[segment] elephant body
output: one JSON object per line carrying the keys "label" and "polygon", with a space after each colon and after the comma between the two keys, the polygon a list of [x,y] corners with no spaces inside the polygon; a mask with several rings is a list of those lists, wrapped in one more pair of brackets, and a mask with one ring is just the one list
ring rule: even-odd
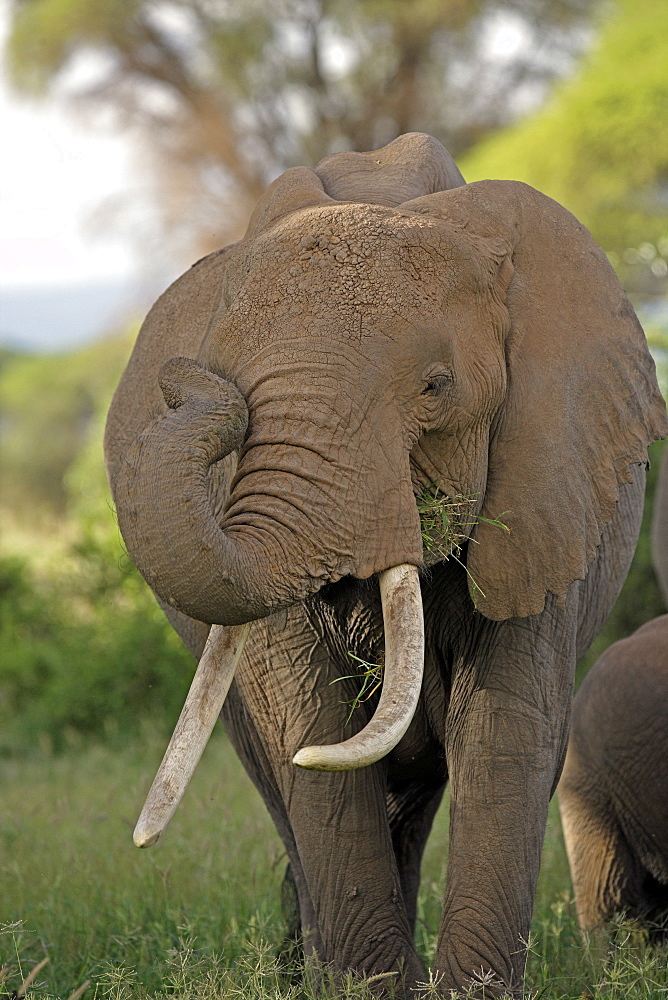
{"label": "elephant body", "polygon": [[[559,790],[559,802],[580,927],[584,930],[598,930],[616,914],[626,914],[647,923],[654,939],[665,935],[668,912],[668,613],[646,622],[631,635],[607,648],[589,671],[574,701],[571,737]],[[664,602],[668,605],[668,449],[664,448],[654,498],[652,522],[652,558]]]}
{"label": "elephant body", "polygon": [[571,738],[559,790],[559,800],[580,925],[585,930],[595,930],[618,912],[653,924],[664,923],[668,913],[668,613],[647,622],[632,635],[611,645],[598,659],[585,678],[574,702]]}
{"label": "elephant body", "polygon": [[[628,569],[641,522],[647,444],[667,429],[664,408],[642,332],[600,249],[568,212],[527,186],[495,181],[466,185],[445,150],[429,136],[409,135],[372,154],[334,154],[312,171],[298,167],[279,178],[260,201],[243,241],[201,261],[169,288],[149,314],[111,408],[106,435],[107,464],[121,527],[130,553],[187,646],[199,658],[210,632],[254,622],[221,716],[234,746],[272,815],[289,857],[298,898],[303,948],[336,968],[393,974],[397,995],[408,995],[426,977],[413,942],[420,859],[446,781],[451,787],[450,857],[436,964],[444,992],[492,975],[498,990],[519,990],[547,812],[565,755],[575,666],[612,608]],[[378,695],[349,710],[360,686],[350,654],[375,665],[384,663],[388,618],[379,594],[384,571],[398,565],[418,568],[424,620],[424,677],[416,712],[391,751],[364,768],[320,771],[295,767],[291,759],[305,743],[334,744],[358,732],[373,717]],[[416,496],[435,487],[448,496],[469,498],[459,557],[425,565]]]}

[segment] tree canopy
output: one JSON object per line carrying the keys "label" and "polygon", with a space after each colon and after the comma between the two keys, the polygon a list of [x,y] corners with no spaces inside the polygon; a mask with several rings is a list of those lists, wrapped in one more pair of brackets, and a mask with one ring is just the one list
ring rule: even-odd
{"label": "tree canopy", "polygon": [[668,36],[668,4],[663,0],[618,0],[615,6],[601,14],[601,30],[596,44],[573,76],[557,86],[545,107],[477,145],[460,164],[468,181],[489,177],[524,180],[568,207],[590,230],[616,263],[636,270],[643,290],[658,291],[668,272],[668,67],[665,41]]}
{"label": "tree canopy", "polygon": [[286,166],[314,163],[334,149],[377,149],[404,131],[421,130],[435,134],[457,156],[490,130],[511,122],[526,105],[539,101],[552,79],[567,71],[586,43],[586,29],[595,0],[365,0],[245,0],[244,4],[223,0],[14,0],[8,55],[15,86],[34,95],[58,86],[78,108],[105,110],[107,119],[135,133],[149,162],[169,239],[205,252],[239,235],[261,190]]}

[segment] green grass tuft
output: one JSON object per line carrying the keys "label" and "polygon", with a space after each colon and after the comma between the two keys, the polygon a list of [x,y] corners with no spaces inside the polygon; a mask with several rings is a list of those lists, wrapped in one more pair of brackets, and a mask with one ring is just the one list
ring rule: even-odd
{"label": "green grass tuft", "polygon": [[351,706],[345,724],[349,722],[356,708],[361,704],[369,700],[380,687],[383,679],[383,664],[372,664],[349,651],[348,656],[358,664],[358,673],[336,677],[330,682],[330,686],[339,682],[353,679],[361,682],[360,688],[353,698],[343,703]]}

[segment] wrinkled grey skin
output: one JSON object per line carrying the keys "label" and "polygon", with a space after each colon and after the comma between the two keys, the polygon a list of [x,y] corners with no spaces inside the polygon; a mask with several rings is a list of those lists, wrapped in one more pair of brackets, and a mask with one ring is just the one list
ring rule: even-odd
{"label": "wrinkled grey skin", "polygon": [[[222,715],[226,730],[270,812],[290,858],[304,949],[340,970],[395,973],[397,995],[412,998],[426,976],[413,941],[420,862],[430,826],[448,780],[451,788],[450,856],[435,966],[445,995],[490,971],[505,988],[519,992],[548,807],[565,755],[575,664],[605,621],[628,571],[641,520],[647,443],[667,429],[643,335],[600,249],[566,211],[524,185],[492,181],[467,186],[435,140],[410,135],[378,152],[330,157],[318,169],[288,174],[258,208],[246,242],[199,263],[167,292],[150,313],[110,411],[105,443],[109,475],[130,554],[152,583],[170,620],[194,655],[201,655],[210,623],[255,622]],[[435,479],[450,494],[480,493],[491,517],[506,513],[510,536],[481,522],[461,556],[485,592],[475,608],[463,566],[450,560],[422,571],[426,674],[417,712],[405,737],[387,757],[364,769],[329,774],[300,770],[290,762],[300,746],[338,742],[358,731],[374,710],[367,701],[345,722],[356,682],[330,683],[352,672],[349,652],[376,664],[384,653],[377,573],[398,563],[418,563],[419,525],[413,494]],[[156,470],[160,486],[135,496],[129,471],[180,411],[167,410],[157,382],[161,364],[181,354],[234,383],[249,403],[249,434],[244,447],[197,476],[209,491],[214,517],[199,516],[203,500],[184,499],[180,467]],[[387,299],[369,298],[341,263],[345,311],[337,306],[335,238],[347,245],[351,230],[380,255],[382,268],[355,250],[354,264]],[[299,248],[292,271],[262,284],[256,245],[270,264],[277,232],[276,256],[285,272],[285,241]],[[252,573],[252,586],[210,556],[238,546]],[[182,507],[210,526],[205,545],[187,539]],[[264,454],[291,479],[290,497],[281,496]],[[309,270],[311,260],[333,278],[321,287]],[[436,364],[453,370],[435,386],[428,375]],[[319,493],[324,462],[337,473]],[[234,298],[249,273],[256,291]],[[189,572],[187,604],[174,597]],[[205,405],[198,402],[199,428],[207,424]],[[156,531],[149,512],[162,503]],[[234,468],[232,517],[226,514]],[[224,285],[230,312],[219,306]]]}
{"label": "wrinkled grey skin", "polygon": [[[574,701],[571,738],[559,790],[559,802],[579,921],[582,930],[596,930],[618,913],[646,921],[655,937],[664,937],[668,918],[668,613],[645,623],[630,636],[613,644],[599,657],[587,675]],[[668,449],[664,449],[653,517],[653,556],[658,579],[668,606]]]}
{"label": "wrinkled grey skin", "polygon": [[664,447],[661,459],[661,464],[654,499],[654,504],[652,522],[652,540],[651,538],[653,564],[666,608],[668,610],[668,447]]}

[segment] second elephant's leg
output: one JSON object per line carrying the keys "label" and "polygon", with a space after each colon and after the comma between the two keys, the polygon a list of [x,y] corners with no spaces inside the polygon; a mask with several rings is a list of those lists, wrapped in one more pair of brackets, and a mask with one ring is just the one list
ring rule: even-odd
{"label": "second elephant's leg", "polygon": [[[497,623],[477,617],[477,626],[454,657],[451,698],[446,720],[446,755],[451,787],[450,810],[450,852],[443,913],[436,963],[444,988],[464,988],[473,980],[489,977],[497,981],[499,991],[520,989],[525,961],[525,944],[529,931],[549,801],[561,767],[565,750],[575,659],[575,593],[571,590],[565,610],[557,610],[553,601],[540,616]],[[495,995],[494,987],[484,990],[485,997]]]}
{"label": "second elephant's leg", "polygon": [[[644,847],[649,847],[646,857],[655,856],[655,841],[628,822],[624,830],[618,811],[619,797],[616,804],[608,793],[609,775],[596,774],[589,762],[582,762],[578,751],[571,741],[558,793],[564,838],[573,884],[578,921],[583,931],[597,931],[616,914],[626,913],[631,918],[649,922],[664,922],[668,909],[668,886],[659,882],[643,863],[639,855]],[[625,803],[628,819],[635,818],[632,800],[627,797]],[[614,777],[623,788],[619,772]]]}
{"label": "second elephant's leg", "polygon": [[581,796],[582,786],[578,787],[571,758],[567,763],[558,794],[565,843],[574,891],[578,921],[582,930],[591,931],[597,930],[616,912],[620,912],[632,899],[636,910],[642,897],[643,873],[616,824],[611,803],[595,793],[596,789],[584,789],[589,795]]}

